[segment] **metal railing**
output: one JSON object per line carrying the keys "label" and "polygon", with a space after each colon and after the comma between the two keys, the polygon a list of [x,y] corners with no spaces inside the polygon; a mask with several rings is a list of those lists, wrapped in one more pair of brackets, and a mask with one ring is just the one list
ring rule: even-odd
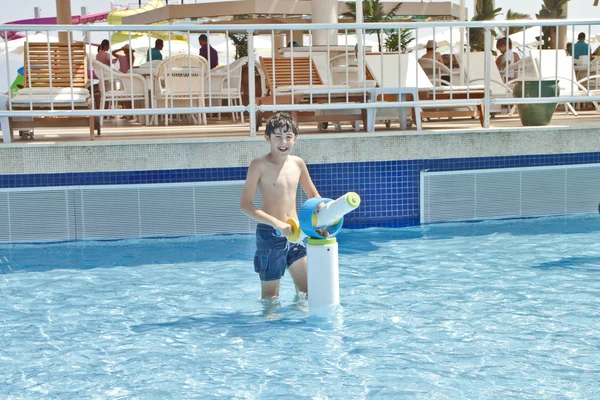
{"label": "metal railing", "polygon": [[[309,32],[305,37],[305,48],[275,49],[276,36],[281,34],[282,25],[151,25],[112,26],[108,25],[0,25],[0,32],[7,38],[7,32],[17,30],[25,34],[25,40],[39,40],[39,32],[45,32],[48,37],[55,32],[68,32],[72,35],[85,34],[127,32],[127,44],[132,48],[137,35],[147,35],[147,49],[154,47],[151,36],[162,35],[167,45],[166,61],[176,54],[174,37],[183,37],[188,42],[187,53],[191,63],[193,51],[191,44],[201,32],[207,34],[210,46],[211,37],[243,32],[248,35],[248,54],[252,55],[248,64],[248,105],[232,105],[230,98],[226,106],[213,105],[212,74],[206,73],[204,95],[199,97],[208,99],[208,103],[193,105],[191,89],[196,76],[189,74],[190,90],[187,106],[175,107],[174,96],[169,100],[169,107],[159,108],[155,100],[150,107],[136,108],[133,90],[129,99],[111,99],[113,109],[98,109],[95,97],[98,86],[90,85],[90,109],[77,108],[71,95],[70,107],[57,108],[52,100],[43,109],[30,102],[28,107],[14,104],[13,92],[6,97],[6,109],[0,105],[0,118],[92,116],[103,117],[114,115],[118,101],[130,100],[132,109],[120,108],[117,113],[124,116],[217,113],[249,113],[249,134],[255,136],[257,128],[257,113],[284,111],[296,112],[311,111],[365,110],[374,118],[376,110],[407,108],[484,107],[483,128],[489,127],[491,106],[540,103],[600,102],[600,86],[591,87],[589,82],[598,81],[590,62],[586,68],[587,86],[577,82],[577,74],[572,67],[571,76],[559,76],[559,57],[554,58],[556,79],[571,80],[570,93],[555,93],[555,97],[513,97],[508,90],[504,96],[495,96],[492,91],[494,62],[492,58],[493,32],[509,32],[509,28],[523,27],[523,42],[526,46],[526,29],[536,27],[541,33],[547,28],[553,28],[556,33],[554,40],[558,40],[559,27],[568,26],[574,37],[576,31],[586,31],[589,36],[600,28],[600,20],[522,20],[520,21],[384,23],[372,24],[289,24],[284,29],[290,43],[296,31]],[[402,71],[401,66],[406,64],[405,55],[397,53],[398,68],[392,70],[399,76],[386,76],[385,56],[389,60],[390,55],[383,52],[369,52],[369,46],[357,45],[354,51],[348,51],[352,36],[356,36],[356,43],[363,44],[365,37],[364,32],[401,33],[403,29],[413,30],[415,42],[426,32],[432,32],[434,55],[438,48],[437,33],[444,29],[450,29],[450,59],[459,58],[459,73],[451,60],[449,67],[452,85],[444,86],[436,85],[442,78],[434,67],[432,77],[425,80],[416,59],[419,49],[414,49],[415,59],[407,62],[415,71]],[[299,85],[293,77],[287,89],[277,88],[277,72],[274,65],[265,85],[271,90],[272,102],[257,103],[257,89],[254,80],[256,69],[260,67],[254,56],[259,45],[257,32],[270,32],[272,47],[268,55],[274,59],[285,55],[293,60],[308,56],[310,65],[319,64],[316,77],[310,66],[307,86]],[[472,65],[468,50],[470,46],[469,30],[481,29],[484,36],[484,65]],[[313,33],[317,31],[335,29],[343,33],[342,46],[331,42],[313,44]],[[335,50],[343,54],[343,85],[335,85],[331,80],[333,66],[329,62]],[[372,85],[367,82],[366,76],[372,73],[365,59],[380,56],[381,72]],[[0,43],[0,53],[3,49],[7,71],[15,71],[19,66],[8,57],[13,44],[4,38]],[[407,86],[412,87],[415,93],[431,91],[431,99],[420,100],[418,94],[412,101],[404,101],[400,95]],[[156,95],[156,65],[149,63],[148,97],[153,100]],[[109,84],[106,88],[114,92],[117,74],[111,67],[106,78]],[[483,70],[482,82],[475,84],[469,77],[475,67]],[[228,61],[235,51],[229,40],[225,40],[224,54]],[[394,93],[398,95],[397,101],[377,101],[378,96]],[[228,62],[225,68],[227,93],[231,94],[230,70]],[[453,28],[460,31],[459,49],[455,52]],[[53,87],[52,62],[48,56],[49,87]],[[88,70],[93,71],[91,50],[88,46]],[[12,79],[9,72],[1,77],[10,88]],[[132,68],[127,73],[132,85],[137,69]],[[294,61],[291,61],[292,76],[300,74]],[[349,101],[351,95],[355,100],[357,94],[362,94],[362,101]],[[482,91],[483,97],[472,97],[468,94]],[[439,99],[439,93],[449,93],[449,99]],[[68,76],[72,81],[75,72],[70,68]],[[356,71],[357,80],[352,82],[350,77]],[[539,81],[553,77],[538,75]],[[162,79],[173,79],[173,74],[169,73]],[[287,101],[278,101],[283,92]],[[467,96],[456,96],[458,92],[466,92]],[[27,87],[35,84],[25,79]],[[554,49],[557,55],[565,49]],[[322,60],[322,54],[326,54],[324,66]],[[538,69],[544,60],[538,59]],[[502,84],[511,83],[507,77]],[[457,78],[462,85],[454,85]],[[327,79],[317,80],[323,74]],[[358,67],[352,66],[356,58]],[[265,70],[260,74],[265,80]],[[25,63],[25,69],[33,67]]]}

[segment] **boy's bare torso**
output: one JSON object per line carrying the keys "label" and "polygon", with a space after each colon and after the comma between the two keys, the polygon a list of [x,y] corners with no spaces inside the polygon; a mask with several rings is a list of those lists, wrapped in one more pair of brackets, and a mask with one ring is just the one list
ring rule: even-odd
{"label": "boy's bare torso", "polygon": [[286,221],[290,218],[297,219],[296,202],[296,195],[301,173],[301,169],[298,162],[298,158],[294,156],[288,156],[282,164],[271,162],[268,155],[260,158],[261,174],[257,186],[261,200],[262,206],[262,210],[281,221]]}

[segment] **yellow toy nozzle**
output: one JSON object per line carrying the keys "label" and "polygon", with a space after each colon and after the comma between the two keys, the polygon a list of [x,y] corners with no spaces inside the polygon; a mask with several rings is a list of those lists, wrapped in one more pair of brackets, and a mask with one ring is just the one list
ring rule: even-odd
{"label": "yellow toy nozzle", "polygon": [[301,232],[300,226],[298,221],[294,219],[289,219],[286,221],[292,228],[292,234],[287,237],[290,242],[295,242],[299,240]]}

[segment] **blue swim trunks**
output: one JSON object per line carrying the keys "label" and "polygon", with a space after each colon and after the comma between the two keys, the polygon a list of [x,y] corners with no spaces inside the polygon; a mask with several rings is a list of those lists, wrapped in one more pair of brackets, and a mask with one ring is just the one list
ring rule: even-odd
{"label": "blue swim trunks", "polygon": [[268,225],[258,223],[256,233],[256,242],[257,248],[254,259],[254,266],[255,272],[259,273],[260,281],[269,281],[281,279],[284,275],[286,269],[296,261],[307,255],[305,247],[300,244],[288,242],[285,237],[276,236],[274,228]]}

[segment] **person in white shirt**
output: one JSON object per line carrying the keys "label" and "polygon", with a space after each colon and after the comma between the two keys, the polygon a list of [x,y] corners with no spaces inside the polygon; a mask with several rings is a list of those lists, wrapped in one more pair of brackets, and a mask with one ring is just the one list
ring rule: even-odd
{"label": "person in white shirt", "polygon": [[512,43],[511,39],[506,37],[502,37],[497,40],[496,47],[501,54],[496,60],[496,64],[501,74],[506,78],[510,80],[515,77],[515,73],[512,67],[514,63],[520,60],[520,57],[516,53],[512,51]]}

